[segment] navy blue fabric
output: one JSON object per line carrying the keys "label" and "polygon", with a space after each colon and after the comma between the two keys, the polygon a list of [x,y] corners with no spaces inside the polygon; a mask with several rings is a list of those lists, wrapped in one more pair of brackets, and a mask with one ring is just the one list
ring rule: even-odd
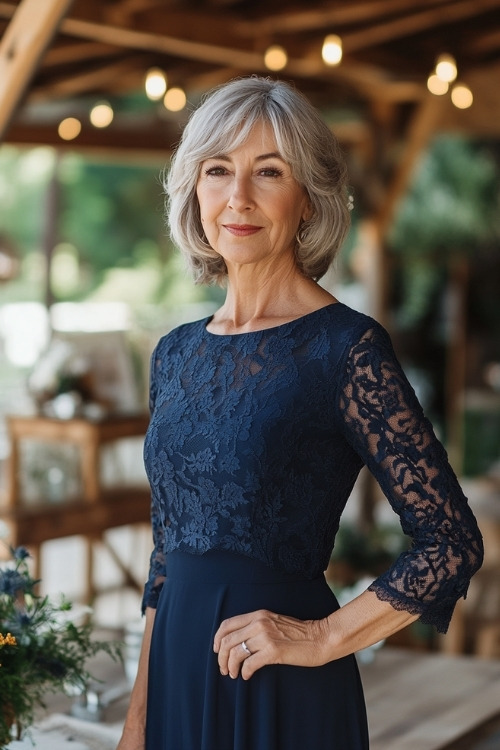
{"label": "navy blue fabric", "polygon": [[206,330],[207,319],[181,326],[161,339],[151,359],[151,420],[145,443],[145,463],[152,489],[152,524],[155,544],[142,607],[155,607],[168,570],[166,556],[177,549],[198,556],[212,550],[228,551],[251,558],[273,569],[315,580],[327,566],[342,513],[362,464],[369,465],[413,544],[371,587],[379,598],[412,613],[445,633],[456,601],[466,593],[470,578],[482,561],[482,541],[477,525],[446,456],[398,363],[387,332],[372,319],[338,302],[275,328],[242,334],[216,336]]}
{"label": "navy blue fabric", "polygon": [[310,750],[368,750],[368,736],[364,700],[355,657],[349,656],[315,669],[282,665],[269,666],[260,670],[248,681],[221,676],[213,649],[213,637],[221,621],[227,617],[263,608],[305,619],[325,617],[339,607],[323,576],[312,581],[272,569],[258,561],[229,552],[212,551],[202,556],[175,551],[168,554],[169,575],[161,592],[155,619],[149,672],[148,711],[146,737],[146,750]]}

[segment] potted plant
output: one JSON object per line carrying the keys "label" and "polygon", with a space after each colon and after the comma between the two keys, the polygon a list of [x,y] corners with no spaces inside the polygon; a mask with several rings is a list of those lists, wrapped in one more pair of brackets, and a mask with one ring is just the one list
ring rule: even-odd
{"label": "potted plant", "polygon": [[87,621],[77,625],[72,612],[72,604],[62,596],[58,602],[37,592],[38,581],[31,576],[28,563],[29,553],[23,546],[16,549],[9,548],[12,560],[0,567],[0,750],[6,747],[14,735],[18,740],[33,723],[36,710],[45,706],[44,698],[48,692],[62,692],[71,695],[84,690],[91,676],[86,667],[87,659],[102,651],[108,653],[112,659],[120,658],[120,649],[117,643],[95,640],[92,636],[92,624]]}

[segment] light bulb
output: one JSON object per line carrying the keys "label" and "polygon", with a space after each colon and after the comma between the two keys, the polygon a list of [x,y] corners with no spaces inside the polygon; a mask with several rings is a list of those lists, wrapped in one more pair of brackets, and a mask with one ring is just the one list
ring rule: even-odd
{"label": "light bulb", "polygon": [[112,108],[108,102],[100,102],[93,107],[89,115],[91,124],[95,127],[100,128],[108,127],[111,123],[114,117],[114,113]]}
{"label": "light bulb", "polygon": [[453,103],[457,108],[462,109],[467,109],[472,105],[473,101],[473,96],[472,92],[469,87],[463,84],[456,84],[452,89],[451,94],[451,98]]}
{"label": "light bulb", "polygon": [[168,89],[163,100],[165,108],[171,111],[176,112],[180,111],[185,107],[186,103],[186,95],[184,91],[179,87],[173,87]]}
{"label": "light bulb", "polygon": [[81,123],[79,120],[73,117],[69,117],[61,121],[58,128],[58,133],[61,139],[66,140],[72,140],[76,138],[80,133],[82,128]]}
{"label": "light bulb", "polygon": [[438,96],[446,94],[449,88],[449,84],[445,81],[440,78],[435,74],[430,75],[427,81],[427,87],[430,92],[431,93]]}
{"label": "light bulb", "polygon": [[288,61],[288,56],[285,49],[278,45],[273,45],[266,50],[264,57],[264,62],[267,68],[271,70],[276,71],[283,69],[286,65]]}
{"label": "light bulb", "polygon": [[457,76],[457,67],[455,59],[450,54],[441,54],[437,60],[435,72],[438,77],[443,81],[449,83],[455,80]]}
{"label": "light bulb", "polygon": [[342,58],[343,51],[342,48],[342,39],[337,35],[332,34],[325,37],[322,49],[322,57],[324,62],[329,65],[335,65],[339,64]]}
{"label": "light bulb", "polygon": [[146,73],[145,86],[146,94],[149,99],[154,101],[159,100],[163,97],[167,88],[167,79],[163,71],[157,68],[152,68]]}

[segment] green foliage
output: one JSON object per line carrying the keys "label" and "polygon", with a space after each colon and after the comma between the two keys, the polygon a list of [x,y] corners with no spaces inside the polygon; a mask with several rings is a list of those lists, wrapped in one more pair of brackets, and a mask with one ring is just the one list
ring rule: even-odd
{"label": "green foliage", "polygon": [[397,526],[376,525],[368,531],[364,531],[357,526],[347,523],[342,524],[337,535],[331,558],[333,562],[340,561],[349,564],[353,571],[361,575],[371,574],[377,575],[396,559],[400,553],[407,548],[407,538],[402,534],[401,529]]}
{"label": "green foliage", "polygon": [[53,152],[46,148],[39,148],[27,151],[19,151],[13,147],[3,146],[0,150],[0,223],[1,231],[9,236],[16,244],[19,254],[23,257],[40,247],[44,229],[46,204],[45,195],[46,187],[56,159]]}
{"label": "green foliage", "polygon": [[153,241],[157,245],[165,233],[163,214],[163,196],[160,181],[160,168],[139,167],[134,165],[98,164],[89,163],[80,157],[75,156],[63,162],[60,172],[60,178],[64,188],[64,203],[60,225],[61,239],[71,243],[78,249],[80,258],[98,272],[117,266],[133,266],[136,261],[134,253],[145,240]]}
{"label": "green foliage", "polygon": [[444,272],[451,258],[459,254],[474,256],[480,247],[496,246],[500,233],[499,208],[499,170],[494,157],[484,145],[460,137],[442,136],[435,140],[421,162],[408,192],[402,201],[389,234],[389,244],[397,262],[399,277],[397,287],[400,295],[398,315],[398,323],[403,328],[412,328],[428,314],[445,278]]}
{"label": "green foliage", "polygon": [[437,138],[423,159],[410,189],[403,201],[390,233],[390,244],[394,251],[409,256],[415,256],[456,253],[457,251],[473,253],[478,244],[498,235],[500,228],[498,217],[499,200],[498,191],[498,170],[494,161],[484,147],[462,138],[448,136]]}
{"label": "green foliage", "polygon": [[136,309],[141,305],[156,304],[166,308],[221,298],[218,291],[210,288],[195,287],[169,240],[164,214],[164,196],[161,181],[164,164],[141,165],[89,160],[80,154],[66,153],[60,157],[50,148],[23,151],[3,146],[0,150],[0,227],[17,248],[22,260],[21,275],[2,288],[2,301],[44,300],[47,285],[46,267],[42,244],[46,230],[49,183],[56,172],[59,183],[59,203],[56,232],[56,245],[53,249],[50,288],[54,301],[73,300],[126,301]]}
{"label": "green foliage", "polygon": [[35,708],[44,706],[44,697],[47,692],[83,690],[91,677],[86,668],[86,661],[100,651],[107,652],[113,659],[120,656],[119,646],[111,642],[99,641],[92,638],[92,627],[90,623],[78,625],[70,619],[72,604],[63,598],[57,603],[35,593],[38,582],[31,577],[27,563],[28,553],[23,547],[11,549],[12,563],[0,569],[0,749],[7,746],[10,736],[10,724],[15,723],[19,734],[33,723]]}

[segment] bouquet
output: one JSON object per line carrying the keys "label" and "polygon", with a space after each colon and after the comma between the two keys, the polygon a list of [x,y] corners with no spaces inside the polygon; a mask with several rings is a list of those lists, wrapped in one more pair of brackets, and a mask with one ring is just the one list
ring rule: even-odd
{"label": "bouquet", "polygon": [[24,547],[10,548],[11,561],[0,568],[0,750],[8,745],[15,729],[15,736],[19,739],[24,731],[33,724],[36,710],[45,706],[44,699],[47,692],[62,692],[69,695],[84,691],[91,677],[86,667],[87,660],[99,652],[106,652],[114,659],[121,658],[119,645],[110,641],[99,641],[92,638],[92,625],[88,621],[77,625],[72,618],[72,604],[63,597],[57,602],[37,593],[38,581],[31,577],[28,563],[29,553]]}

